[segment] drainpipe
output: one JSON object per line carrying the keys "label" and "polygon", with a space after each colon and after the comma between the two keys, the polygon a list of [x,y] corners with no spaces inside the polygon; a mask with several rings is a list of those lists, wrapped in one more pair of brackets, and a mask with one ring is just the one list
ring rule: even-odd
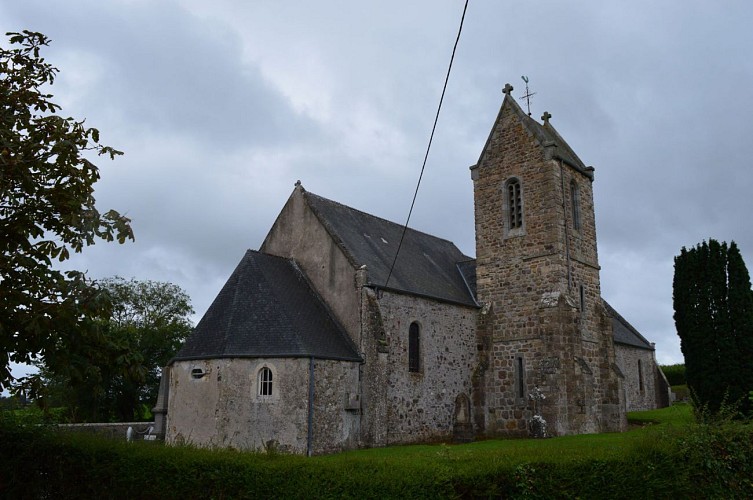
{"label": "drainpipe", "polygon": [[309,389],[308,412],[308,421],[307,444],[307,456],[312,456],[313,436],[313,425],[314,403],[314,397],[315,393],[314,386],[314,357],[311,356],[309,366]]}

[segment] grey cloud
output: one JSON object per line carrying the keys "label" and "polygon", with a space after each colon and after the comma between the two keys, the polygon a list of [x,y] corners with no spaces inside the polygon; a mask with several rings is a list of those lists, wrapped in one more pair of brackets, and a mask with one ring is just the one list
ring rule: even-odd
{"label": "grey cloud", "polygon": [[[15,28],[39,29],[55,39],[51,56],[65,52],[87,53],[107,69],[79,107],[65,111],[90,118],[111,144],[126,150],[126,156],[112,164],[104,161],[97,196],[103,207],[125,210],[133,217],[138,243],[121,247],[99,245],[76,262],[96,275],[123,274],[177,282],[188,289],[200,313],[208,305],[246,247],[257,248],[298,178],[308,190],[400,223],[405,219],[420,167],[460,15],[461,4],[429,2],[215,2],[211,3],[68,1],[63,8],[32,0],[0,6],[0,16]],[[413,227],[455,241],[465,253],[474,253],[472,185],[467,167],[476,161],[501,103],[501,86],[510,81],[522,96],[521,74],[531,78],[533,117],[549,110],[554,125],[587,164],[596,166],[595,193],[603,292],[608,301],[657,344],[659,361],[681,361],[671,314],[672,259],[680,249],[710,237],[737,241],[749,266],[753,266],[753,237],[749,221],[753,175],[747,156],[753,100],[753,64],[749,25],[753,8],[747,1],[726,2],[724,8],[705,2],[561,2],[552,0],[511,5],[498,2],[471,2],[434,143],[412,221]],[[290,100],[307,98],[309,89],[326,104],[326,117],[295,108]],[[280,73],[295,85],[283,89]]]}

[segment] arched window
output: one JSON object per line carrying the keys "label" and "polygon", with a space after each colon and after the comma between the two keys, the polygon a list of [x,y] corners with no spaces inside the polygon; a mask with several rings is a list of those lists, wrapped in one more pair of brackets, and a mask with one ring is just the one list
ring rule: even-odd
{"label": "arched window", "polygon": [[572,212],[573,228],[579,231],[581,222],[580,219],[580,197],[579,188],[575,180],[571,180],[570,186],[571,190],[571,200]]}
{"label": "arched window", "polygon": [[525,399],[525,380],[524,361],[522,356],[515,356],[515,373],[516,395],[517,399]]}
{"label": "arched window", "polygon": [[271,369],[267,367],[262,367],[258,374],[258,396],[272,396],[273,380],[273,375]]}
{"label": "arched window", "polygon": [[419,372],[420,368],[420,335],[418,323],[414,322],[409,326],[408,359],[408,364],[409,372]]}
{"label": "arched window", "polygon": [[643,373],[641,360],[639,358],[638,363],[638,373],[639,389],[640,393],[644,393]]}
{"label": "arched window", "polygon": [[510,230],[521,228],[523,224],[522,203],[522,193],[520,181],[516,178],[513,178],[508,181],[506,185],[506,191],[508,218],[508,226]]}

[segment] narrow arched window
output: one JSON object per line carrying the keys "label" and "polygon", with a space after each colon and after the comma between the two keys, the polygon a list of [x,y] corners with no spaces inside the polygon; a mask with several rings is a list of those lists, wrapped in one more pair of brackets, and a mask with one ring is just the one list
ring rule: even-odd
{"label": "narrow arched window", "polygon": [[575,180],[572,180],[570,184],[571,192],[571,198],[572,214],[573,226],[575,230],[579,230],[581,225],[580,216],[580,195],[579,188]]}
{"label": "narrow arched window", "polygon": [[409,372],[419,372],[420,368],[420,332],[418,323],[414,322],[409,326],[408,359],[408,364]]}
{"label": "narrow arched window", "polygon": [[521,356],[515,356],[515,372],[516,394],[517,399],[525,399],[525,375],[523,357]]}
{"label": "narrow arched window", "polygon": [[258,396],[272,396],[273,380],[273,375],[271,370],[267,367],[263,367],[259,372],[258,377]]}
{"label": "narrow arched window", "polygon": [[643,373],[642,364],[640,358],[638,361],[638,373],[639,389],[640,393],[644,393]]}
{"label": "narrow arched window", "polygon": [[507,194],[508,222],[510,230],[521,228],[523,223],[522,204],[522,198],[521,185],[518,179],[513,178],[507,182]]}

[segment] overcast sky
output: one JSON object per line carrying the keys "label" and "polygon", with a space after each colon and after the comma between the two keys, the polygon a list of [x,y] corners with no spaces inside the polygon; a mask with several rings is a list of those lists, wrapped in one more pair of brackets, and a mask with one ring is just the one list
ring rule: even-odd
{"label": "overcast sky", "polygon": [[[70,262],[94,279],[115,275],[174,282],[189,292],[199,320],[248,247],[257,250],[298,179],[312,192],[398,223],[406,220],[463,8],[463,0],[385,1],[299,1],[25,0],[0,3],[0,25],[4,32],[26,29],[44,32],[53,42],[43,55],[61,71],[51,91],[65,113],[100,129],[102,141],[126,153],[114,161],[98,159],[102,177],[95,192],[100,210],[115,208],[132,219],[137,241],[123,245],[98,243]],[[522,74],[530,78],[533,117],[549,110],[552,123],[586,164],[597,168],[594,186],[603,296],[656,346],[659,363],[683,362],[672,318],[673,256],[707,238],[737,242],[749,267],[753,266],[751,139],[753,135],[753,2],[680,0],[609,2],[471,0],[434,142],[410,226],[453,241],[466,255],[475,255],[472,186],[468,167],[476,162],[500,106],[505,82],[515,86],[514,97],[523,96]]]}

